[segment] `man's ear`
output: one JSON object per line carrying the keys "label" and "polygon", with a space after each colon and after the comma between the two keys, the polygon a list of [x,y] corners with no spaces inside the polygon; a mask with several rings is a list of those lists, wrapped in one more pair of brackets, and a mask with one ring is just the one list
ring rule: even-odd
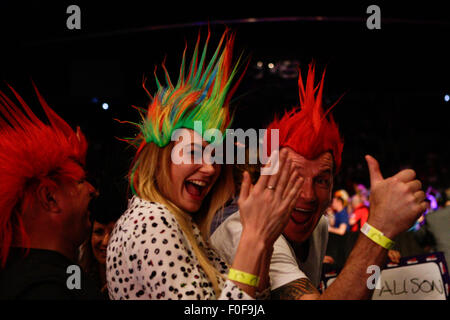
{"label": "man's ear", "polygon": [[48,186],[44,185],[41,184],[37,189],[37,198],[40,205],[47,211],[53,213],[58,213],[60,212],[60,208],[56,199],[55,194],[55,188],[52,188]]}

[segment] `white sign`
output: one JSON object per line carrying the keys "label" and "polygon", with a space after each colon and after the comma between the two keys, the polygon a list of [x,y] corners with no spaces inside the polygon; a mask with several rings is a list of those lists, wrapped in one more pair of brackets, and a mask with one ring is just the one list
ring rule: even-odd
{"label": "white sign", "polygon": [[371,300],[446,300],[444,283],[437,263],[431,262],[414,265],[406,266],[390,269],[386,269],[382,271],[380,281],[381,285],[381,289],[375,289]]}

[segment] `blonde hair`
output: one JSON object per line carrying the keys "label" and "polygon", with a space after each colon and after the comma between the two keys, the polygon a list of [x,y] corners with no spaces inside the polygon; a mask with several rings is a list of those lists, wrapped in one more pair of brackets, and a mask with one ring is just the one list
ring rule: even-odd
{"label": "blonde hair", "polygon": [[[160,203],[165,205],[175,217],[187,239],[190,243],[202,269],[203,269],[211,282],[217,298],[220,294],[221,290],[218,284],[218,277],[223,277],[208,258],[206,253],[199,245],[194,235],[193,230],[190,224],[190,214],[185,212],[170,201],[164,195],[170,187],[170,172],[171,152],[175,142],[171,142],[170,144],[162,148],[153,143],[150,143],[146,145],[136,160],[135,185],[138,196],[146,200]],[[192,217],[199,227],[203,237],[209,238],[211,222],[216,212],[222,208],[226,202],[232,195],[233,187],[233,179],[231,169],[228,165],[222,165],[220,174],[212,189],[203,201],[201,209]]]}

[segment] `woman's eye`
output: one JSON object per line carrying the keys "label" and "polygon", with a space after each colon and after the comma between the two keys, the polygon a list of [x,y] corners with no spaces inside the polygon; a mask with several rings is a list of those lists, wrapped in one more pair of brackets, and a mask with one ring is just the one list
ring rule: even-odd
{"label": "woman's eye", "polygon": [[94,233],[97,235],[102,235],[103,234],[103,230],[101,229],[98,229],[94,230]]}

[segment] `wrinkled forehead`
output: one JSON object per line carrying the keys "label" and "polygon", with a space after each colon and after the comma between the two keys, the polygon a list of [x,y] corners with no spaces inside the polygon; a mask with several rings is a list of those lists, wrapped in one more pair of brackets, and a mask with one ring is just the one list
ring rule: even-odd
{"label": "wrinkled forehead", "polygon": [[294,166],[302,171],[311,173],[312,175],[316,175],[325,172],[333,173],[334,161],[331,152],[325,152],[320,155],[314,159],[308,159],[294,151],[294,150],[288,147],[284,147],[288,150],[288,159],[292,160]]}

